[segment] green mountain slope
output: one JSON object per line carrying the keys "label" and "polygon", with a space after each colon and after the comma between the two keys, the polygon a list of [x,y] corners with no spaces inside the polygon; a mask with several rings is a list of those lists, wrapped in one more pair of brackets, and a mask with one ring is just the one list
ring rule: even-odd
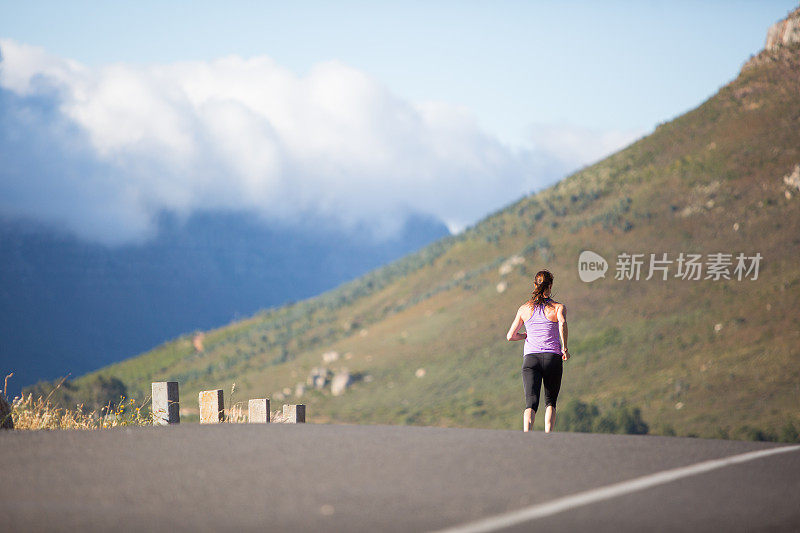
{"label": "green mountain slope", "polygon": [[[568,306],[571,360],[566,363],[561,402],[576,398],[605,407],[621,401],[640,408],[653,433],[745,438],[755,429],[776,433],[790,422],[800,428],[800,233],[800,178],[791,178],[800,162],[800,48],[796,45],[760,54],[743,69],[740,76],[699,107],[664,125],[624,150],[498,212],[458,236],[447,239],[326,294],[205,333],[202,352],[194,348],[191,334],[97,373],[120,378],[136,395],[147,396],[151,380],[179,380],[183,408],[196,408],[198,390],[236,386],[235,401],[268,395],[279,408],[283,388],[292,389],[285,402],[306,403],[311,422],[393,423],[518,429],[523,406],[520,370],[522,345],[505,341],[505,334],[518,306],[527,299],[533,273],[544,267],[555,273],[554,297]],[[680,253],[725,253],[763,256],[757,279],[687,280],[674,277],[678,265],[670,265],[670,280],[646,279],[650,252],[675,260]],[[293,393],[330,350],[342,357],[325,365],[335,372],[346,367],[356,380],[342,396],[332,396],[330,389],[306,391],[300,399]],[[610,264],[605,278],[586,284],[578,278],[577,258],[584,249],[601,254]],[[622,253],[646,253],[641,280],[614,280],[617,256]]]}

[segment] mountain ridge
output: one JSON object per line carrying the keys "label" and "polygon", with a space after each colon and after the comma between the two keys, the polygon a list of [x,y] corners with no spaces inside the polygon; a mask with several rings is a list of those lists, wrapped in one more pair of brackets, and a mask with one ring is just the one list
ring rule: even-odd
{"label": "mountain ridge", "polygon": [[[182,220],[166,212],[159,217],[157,236],[143,243],[112,247],[87,242],[59,230],[18,220],[0,220],[0,311],[5,318],[0,328],[0,365],[16,372],[11,385],[28,385],[40,379],[52,379],[71,371],[75,376],[126,357],[187,331],[206,328],[276,305],[313,296],[448,233],[444,224],[419,216],[411,216],[397,236],[382,241],[359,237],[359,231],[338,231],[321,222],[319,227],[267,223],[245,213],[201,212]],[[16,357],[16,369],[9,363]]]}

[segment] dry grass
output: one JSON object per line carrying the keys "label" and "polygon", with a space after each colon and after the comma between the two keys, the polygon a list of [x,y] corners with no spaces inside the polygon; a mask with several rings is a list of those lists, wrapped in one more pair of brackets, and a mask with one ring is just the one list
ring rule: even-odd
{"label": "dry grass", "polygon": [[273,412],[272,411],[271,417],[270,419],[272,423],[289,423],[289,421],[288,417],[284,418],[282,410],[277,410]]}
{"label": "dry grass", "polygon": [[12,403],[12,413],[15,429],[22,430],[61,429],[82,429],[87,430],[126,426],[139,426],[152,425],[152,415],[149,409],[144,410],[143,405],[137,406],[135,400],[122,398],[116,406],[104,407],[98,411],[84,412],[82,405],[78,405],[74,410],[54,407],[46,398],[39,397],[34,400],[33,395],[16,397]]}
{"label": "dry grass", "polygon": [[[64,409],[51,405],[50,399],[54,392],[62,385],[66,377],[45,397],[34,398],[32,394],[25,396],[16,397],[11,403],[11,414],[14,424],[14,429],[23,430],[62,429],[80,429],[87,430],[126,426],[139,426],[152,425],[152,414],[150,409],[144,409],[149,402],[149,398],[137,406],[135,400],[122,397],[116,405],[109,404],[101,409],[89,412],[85,411],[83,405],[76,405],[75,409]],[[6,377],[6,385],[9,378],[12,374]]]}
{"label": "dry grass", "polygon": [[225,411],[225,422],[234,424],[237,423],[248,423],[248,408],[245,402],[239,402],[234,404]]}

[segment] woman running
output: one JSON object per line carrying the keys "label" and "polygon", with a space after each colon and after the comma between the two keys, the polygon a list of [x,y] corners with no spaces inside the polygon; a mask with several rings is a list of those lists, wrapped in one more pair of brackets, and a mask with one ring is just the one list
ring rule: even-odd
{"label": "woman running", "polygon": [[[520,307],[507,334],[507,341],[525,340],[522,373],[526,407],[523,417],[523,431],[527,432],[532,429],[539,402],[540,389],[543,381],[545,393],[545,433],[553,430],[555,423],[556,403],[562,379],[562,361],[568,360],[570,356],[567,347],[567,334],[566,307],[550,298],[553,276],[548,270],[541,270],[534,276],[534,289],[530,299]],[[519,328],[524,325],[525,333],[519,332]]]}

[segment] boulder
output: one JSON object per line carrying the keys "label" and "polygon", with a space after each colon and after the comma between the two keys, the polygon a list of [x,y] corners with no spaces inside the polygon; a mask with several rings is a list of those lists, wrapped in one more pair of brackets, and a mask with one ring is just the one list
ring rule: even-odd
{"label": "boulder", "polygon": [[339,352],[335,351],[329,351],[322,354],[322,358],[325,363],[329,363],[337,361],[340,357],[340,356]]}
{"label": "boulder", "polygon": [[794,167],[792,172],[783,177],[783,181],[787,186],[796,188],[800,193],[800,163]]}
{"label": "boulder", "polygon": [[329,382],[332,373],[329,369],[322,367],[314,367],[309,374],[307,381],[307,385],[321,391]]}
{"label": "boulder", "polygon": [[349,372],[344,370],[335,375],[332,380],[331,385],[331,392],[333,396],[338,396],[344,393],[348,387],[352,384],[353,380]]}

